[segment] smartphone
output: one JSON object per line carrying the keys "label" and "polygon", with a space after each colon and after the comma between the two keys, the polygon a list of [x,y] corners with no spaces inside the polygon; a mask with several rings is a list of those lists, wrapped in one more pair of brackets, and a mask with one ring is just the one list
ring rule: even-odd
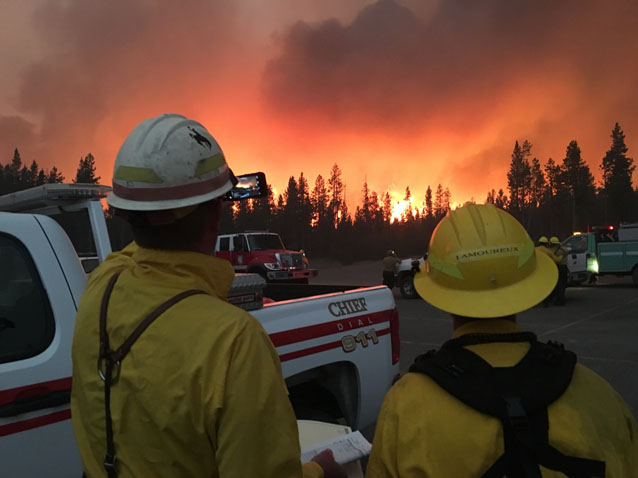
{"label": "smartphone", "polygon": [[225,197],[226,200],[231,201],[235,201],[247,199],[253,199],[265,197],[267,194],[267,186],[265,174],[262,172],[261,172],[236,176],[237,180],[237,184],[229,191]]}

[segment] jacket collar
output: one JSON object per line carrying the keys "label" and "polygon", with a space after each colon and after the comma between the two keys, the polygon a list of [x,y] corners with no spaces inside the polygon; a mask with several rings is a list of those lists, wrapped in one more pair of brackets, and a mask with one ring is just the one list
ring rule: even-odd
{"label": "jacket collar", "polygon": [[147,249],[133,244],[132,258],[139,273],[150,276],[154,279],[160,280],[178,288],[191,289],[198,289],[225,300],[232,284],[235,274],[232,267],[228,261],[197,252]]}
{"label": "jacket collar", "polygon": [[497,334],[516,333],[522,331],[516,323],[509,320],[497,319],[478,319],[467,323],[457,328],[453,333],[453,338],[457,338],[469,334],[481,333],[482,334]]}

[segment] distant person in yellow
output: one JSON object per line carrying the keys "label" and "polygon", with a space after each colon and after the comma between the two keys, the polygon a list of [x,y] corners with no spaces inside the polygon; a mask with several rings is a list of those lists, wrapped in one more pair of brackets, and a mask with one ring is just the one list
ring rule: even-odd
{"label": "distant person in yellow", "polygon": [[176,114],[166,114],[142,122],[132,131],[118,152],[114,167],[113,192],[106,201],[131,223],[135,242],[119,252],[113,253],[92,273],[78,308],[72,352],[73,357],[72,418],[76,439],[87,477],[165,478],[188,477],[226,478],[345,477],[329,451],[302,467],[296,422],[282,375],[278,355],[261,325],[250,314],[228,303],[226,297],[235,275],[230,263],[212,256],[219,226],[223,198],[236,181],[215,138],[199,123]]}
{"label": "distant person in yellow", "polygon": [[394,250],[388,250],[383,260],[383,285],[385,285],[391,289],[394,287],[397,268],[400,263],[401,263],[401,259],[397,257]]}
{"label": "distant person in yellow", "polygon": [[583,477],[638,478],[638,432],[634,418],[622,399],[605,380],[583,365],[576,363],[576,356],[558,344],[543,344],[530,332],[524,332],[516,325],[516,314],[534,306],[550,293],[557,279],[556,265],[548,256],[536,252],[533,243],[522,226],[510,215],[490,204],[482,205],[469,204],[447,214],[435,231],[430,242],[428,259],[415,278],[415,287],[422,298],[434,306],[451,314],[454,336],[439,349],[418,357],[410,369],[387,393],[379,418],[366,478],[424,478]]}

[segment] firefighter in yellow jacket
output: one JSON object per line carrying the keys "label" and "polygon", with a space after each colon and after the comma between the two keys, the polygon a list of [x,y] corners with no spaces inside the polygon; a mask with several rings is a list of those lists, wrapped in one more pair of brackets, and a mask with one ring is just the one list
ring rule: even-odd
{"label": "firefighter in yellow jacket", "polygon": [[220,219],[221,199],[232,187],[235,180],[215,139],[201,124],[179,115],[170,114],[143,121],[133,130],[120,149],[114,164],[113,192],[106,201],[131,223],[136,242],[119,252],[113,253],[92,273],[78,309],[72,352],[73,360],[72,419],[76,438],[87,477],[194,477],[275,478],[346,476],[328,452],[302,468],[295,417],[287,393],[276,351],[260,324],[249,314],[225,301],[235,273],[229,263],[212,256]]}
{"label": "firefighter in yellow jacket", "polygon": [[513,217],[491,205],[469,204],[450,213],[438,226],[431,239],[427,261],[415,278],[415,286],[420,296],[436,307],[451,314],[454,329],[453,338],[439,349],[420,356],[405,375],[388,391],[379,418],[366,478],[531,477],[585,477],[638,478],[638,437],[635,420],[625,403],[607,382],[588,368],[576,362],[576,356],[556,343],[541,344],[531,332],[524,332],[516,325],[516,314],[534,306],[550,293],[557,279],[556,264],[546,255],[535,252],[534,245],[524,229]]}

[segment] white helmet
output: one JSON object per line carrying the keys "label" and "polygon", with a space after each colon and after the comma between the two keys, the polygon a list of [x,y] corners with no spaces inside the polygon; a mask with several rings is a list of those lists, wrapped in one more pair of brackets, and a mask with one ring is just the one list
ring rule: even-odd
{"label": "white helmet", "polygon": [[132,211],[155,211],[182,208],[199,204],[222,196],[232,188],[235,180],[233,175],[217,142],[204,126],[197,122],[176,114],[165,114],[146,120],[137,125],[125,140],[116,157],[113,176],[113,192],[107,198],[108,204],[115,208]]}

